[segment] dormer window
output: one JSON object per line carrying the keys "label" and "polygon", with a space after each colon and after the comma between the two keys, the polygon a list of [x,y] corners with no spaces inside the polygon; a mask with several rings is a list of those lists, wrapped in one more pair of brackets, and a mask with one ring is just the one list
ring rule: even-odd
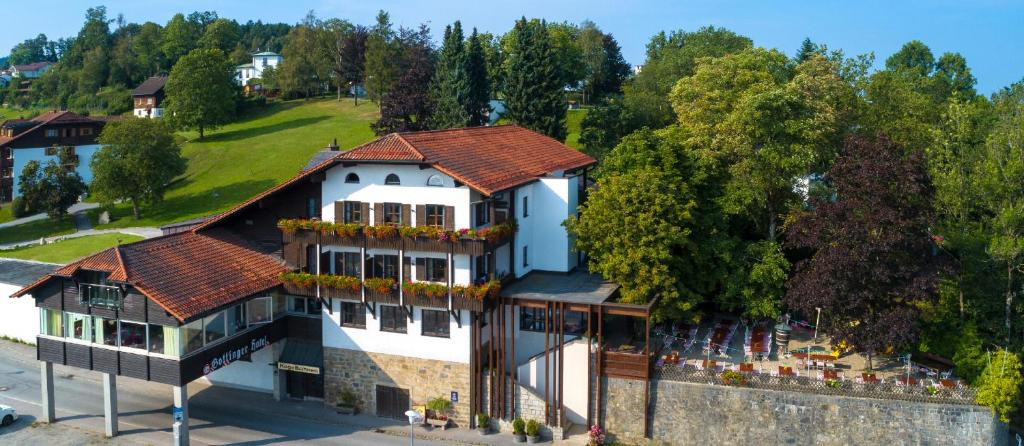
{"label": "dormer window", "polygon": [[388,185],[400,185],[400,179],[397,175],[392,173],[393,174],[388,174],[385,180],[385,184]]}
{"label": "dormer window", "polygon": [[79,274],[79,295],[81,303],[91,306],[120,309],[122,305],[122,295],[121,291],[118,287],[107,284],[107,273],[96,271],[83,271]]}
{"label": "dormer window", "polygon": [[345,178],[345,183],[354,184],[358,184],[360,181],[359,176],[355,173],[348,173]]}
{"label": "dormer window", "polygon": [[435,174],[430,176],[427,181],[427,186],[439,187],[443,187],[444,185],[443,179],[438,175]]}

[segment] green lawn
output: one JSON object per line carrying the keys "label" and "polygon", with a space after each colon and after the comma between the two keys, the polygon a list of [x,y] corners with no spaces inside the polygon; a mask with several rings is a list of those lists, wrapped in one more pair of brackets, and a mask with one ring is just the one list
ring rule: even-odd
{"label": "green lawn", "polygon": [[587,109],[578,109],[574,110],[568,110],[567,115],[566,124],[568,132],[566,141],[566,145],[578,149],[580,149],[579,139],[581,130],[581,123],[587,113]]}
{"label": "green lawn", "polygon": [[0,206],[0,223],[1,223],[13,220],[13,217],[11,211],[11,203],[2,203]]}
{"label": "green lawn", "polygon": [[[163,202],[153,208],[143,208],[141,220],[134,220],[127,205],[117,206],[112,213],[112,222],[98,228],[141,226],[155,226],[221,212],[294,175],[304,166],[313,154],[336,139],[343,150],[371,140],[375,137],[368,125],[379,116],[376,104],[364,101],[356,108],[351,101],[338,102],[332,98],[306,101],[300,100],[273,103],[255,113],[244,116],[237,122],[207,133],[203,141],[195,141],[199,134],[187,131],[181,135],[190,142],[183,143],[183,154],[188,160],[187,172],[169,189]],[[93,222],[100,211],[92,210]]]}
{"label": "green lawn", "polygon": [[51,244],[19,248],[12,250],[0,251],[0,257],[4,257],[55,263],[68,263],[72,261],[119,244],[124,244],[140,240],[142,237],[127,234],[113,233],[73,238]]}
{"label": "green lawn", "polygon": [[10,227],[0,229],[0,244],[5,244],[38,239],[44,237],[68,234],[74,232],[74,226],[70,217],[66,217],[62,222],[54,222],[49,219],[38,220]]}

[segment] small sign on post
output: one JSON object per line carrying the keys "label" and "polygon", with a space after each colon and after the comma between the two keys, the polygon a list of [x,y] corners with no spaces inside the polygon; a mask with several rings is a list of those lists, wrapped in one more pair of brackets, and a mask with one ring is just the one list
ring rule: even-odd
{"label": "small sign on post", "polygon": [[184,412],[182,408],[176,406],[172,408],[173,421],[178,422],[183,422],[184,420]]}
{"label": "small sign on post", "polygon": [[459,395],[457,391],[452,391],[450,397],[450,401],[453,403],[457,403],[459,399]]}

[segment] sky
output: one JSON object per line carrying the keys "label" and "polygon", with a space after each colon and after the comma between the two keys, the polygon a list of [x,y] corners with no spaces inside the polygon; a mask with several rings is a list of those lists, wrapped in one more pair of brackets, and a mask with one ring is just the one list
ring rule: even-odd
{"label": "sky", "polygon": [[721,26],[751,38],[757,46],[780,49],[791,56],[806,36],[833,49],[842,49],[848,55],[875,53],[877,68],[906,42],[915,39],[925,42],[937,56],[944,52],[961,52],[978,80],[977,90],[985,95],[1024,78],[1024,2],[1018,0],[848,1],[799,1],[749,0],[745,1],[565,0],[523,0],[501,1],[438,0],[428,1],[400,0],[249,0],[245,1],[195,0],[138,0],[78,1],[36,0],[9,2],[0,13],[4,31],[0,36],[0,55],[21,41],[43,32],[51,39],[75,35],[83,23],[85,8],[103,3],[111,19],[122,13],[127,21],[166,23],[174,13],[213,9],[221,16],[243,22],[250,20],[296,23],[311,9],[321,18],[337,17],[370,26],[378,9],[388,10],[395,25],[415,26],[427,22],[438,41],[445,24],[461,19],[464,29],[476,28],[498,34],[506,32],[520,16],[544,18],[550,21],[579,23],[587,18],[617,38],[627,61],[634,65],[643,64],[647,40],[658,31],[694,30],[707,25]]}

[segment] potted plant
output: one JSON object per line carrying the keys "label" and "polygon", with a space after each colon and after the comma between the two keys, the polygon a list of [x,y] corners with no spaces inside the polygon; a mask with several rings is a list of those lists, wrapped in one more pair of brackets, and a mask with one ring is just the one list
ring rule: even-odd
{"label": "potted plant", "polygon": [[480,435],[487,435],[489,428],[490,419],[488,415],[484,413],[478,413],[476,416],[476,422],[477,420],[476,429]]}
{"label": "potted plant", "polygon": [[513,420],[512,425],[513,434],[517,443],[522,443],[526,442],[526,432],[525,428],[526,424],[524,420],[520,417],[518,417]]}
{"label": "potted plant", "polygon": [[605,443],[605,435],[601,427],[597,425],[593,425],[588,432],[588,446],[603,446]]}
{"label": "potted plant", "polygon": [[427,424],[433,427],[439,427],[445,430],[449,422],[448,412],[451,407],[451,401],[443,397],[438,397],[428,401],[426,408],[427,408],[425,420]]}
{"label": "potted plant", "polygon": [[742,373],[731,370],[726,370],[721,375],[721,379],[724,385],[734,385],[741,386],[746,384],[746,377]]}
{"label": "potted plant", "polygon": [[353,415],[357,413],[361,402],[358,396],[350,388],[344,388],[339,393],[338,403],[336,404],[338,408],[338,413],[348,415]]}
{"label": "potted plant", "polygon": [[533,444],[540,442],[540,424],[535,420],[529,420],[526,424],[526,432],[528,443]]}

